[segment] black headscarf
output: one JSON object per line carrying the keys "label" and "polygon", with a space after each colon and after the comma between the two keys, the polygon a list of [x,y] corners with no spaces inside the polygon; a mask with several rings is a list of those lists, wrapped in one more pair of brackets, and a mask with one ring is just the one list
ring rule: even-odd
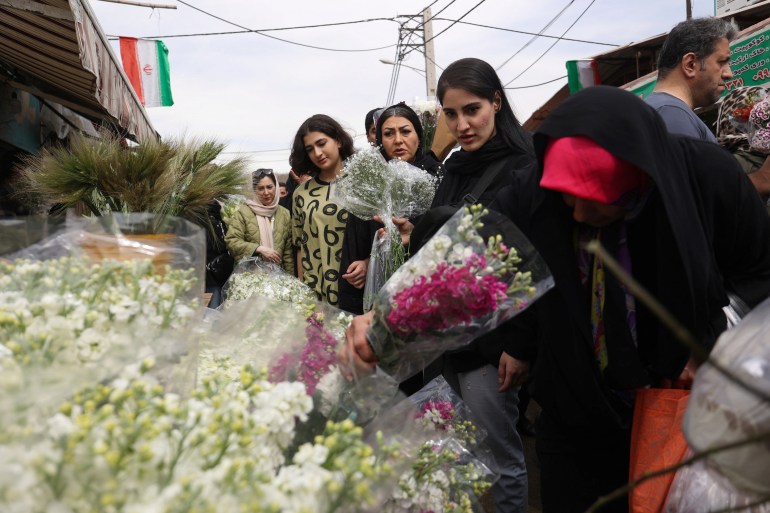
{"label": "black headscarf", "polygon": [[469,152],[461,149],[452,154],[444,164],[445,172],[443,180],[437,191],[432,205],[433,207],[456,204],[467,194],[471,192],[485,170],[491,165],[502,159],[508,159],[505,168],[487,189],[488,193],[478,198],[482,204],[490,204],[499,190],[510,183],[512,175],[519,170],[533,164],[534,160],[533,155],[526,149],[510,148],[498,133],[479,149],[473,152]]}
{"label": "black headscarf", "polygon": [[[618,419],[594,361],[588,299],[577,272],[574,242],[575,222],[560,193],[539,188],[545,150],[550,138],[586,136],[614,155],[646,172],[655,184],[647,203],[635,220],[627,222],[632,272],[694,336],[704,346],[709,349],[726,323],[721,308],[727,304],[727,292],[735,293],[753,307],[770,294],[770,222],[760,198],[731,155],[713,143],[668,134],[664,123],[656,112],[631,93],[612,87],[596,86],[576,93],[554,110],[533,137],[538,167],[517,177],[519,181],[501,192],[492,207],[509,216],[531,240],[554,275],[556,288],[535,305],[538,317],[537,330],[517,333],[506,352],[517,357],[517,344],[535,343],[538,351],[534,390],[539,403],[568,425],[604,425],[608,418]],[[640,360],[653,377],[677,377],[689,355],[670,331],[637,301],[637,320]]]}

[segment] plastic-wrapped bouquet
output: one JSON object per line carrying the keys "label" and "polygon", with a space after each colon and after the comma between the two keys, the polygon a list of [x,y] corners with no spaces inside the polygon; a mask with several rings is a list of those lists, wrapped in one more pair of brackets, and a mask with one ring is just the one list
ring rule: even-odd
{"label": "plastic-wrapped bouquet", "polygon": [[[324,309],[301,313],[288,303],[255,296],[220,311],[209,310],[201,323],[191,313],[204,313],[186,302],[199,306],[199,282],[171,267],[158,274],[150,260],[93,263],[82,255],[73,254],[36,265],[13,258],[7,262],[0,289],[6,309],[0,311],[0,328],[7,329],[0,351],[0,437],[0,509],[3,513],[120,511],[129,512],[244,511],[248,510],[354,512],[378,511],[404,490],[396,483],[430,483],[430,504],[447,505],[461,482],[481,488],[490,474],[468,459],[462,448],[445,436],[431,446],[410,402],[387,403],[394,395],[356,382],[336,395],[355,396],[362,404],[371,403],[372,415],[319,419],[316,404],[304,382],[268,379],[268,366],[276,361],[276,352],[307,343],[309,326],[326,329],[321,345],[341,338],[346,321]],[[36,413],[21,427],[13,413],[20,404]],[[43,377],[55,395],[42,397],[36,382]],[[150,330],[154,321],[170,320],[163,331]],[[94,327],[104,328],[95,339],[87,331]],[[205,354],[198,360],[197,347],[204,346]]]}
{"label": "plastic-wrapped bouquet", "polygon": [[437,185],[437,179],[423,170],[397,159],[386,162],[377,148],[369,147],[358,152],[345,161],[344,175],[337,181],[334,192],[336,201],[356,217],[367,220],[376,215],[380,216],[386,228],[386,236],[381,239],[375,239],[369,264],[364,300],[364,309],[369,310],[373,296],[398,267],[402,265],[406,258],[406,252],[398,230],[392,222],[391,216],[410,217],[424,213],[431,205]]}
{"label": "plastic-wrapped bouquet", "polygon": [[[707,362],[699,369],[695,379],[682,427],[689,446],[696,453],[710,452],[705,458],[678,471],[671,488],[664,511],[671,512],[742,510],[754,513],[770,512],[770,478],[770,386],[770,350],[767,339],[770,328],[770,300],[766,300],[751,312],[734,328],[723,333],[709,356],[755,391],[750,391],[729,379]],[[727,445],[733,446],[727,449],[716,450]]]}
{"label": "plastic-wrapped bouquet", "polygon": [[254,296],[266,297],[271,299],[296,305],[301,309],[308,304],[314,303],[316,299],[314,292],[310,288],[295,277],[287,273],[278,265],[253,258],[245,259],[238,263],[230,277],[223,287],[223,295],[225,299],[224,308],[231,306],[233,302],[242,301]]}
{"label": "plastic-wrapped bouquet", "polygon": [[[443,352],[461,347],[518,314],[553,285],[553,280],[544,263],[529,242],[511,222],[498,215],[502,222],[485,229],[482,219],[488,212],[479,205],[459,209],[415,255],[392,276],[379,292],[374,305],[374,319],[367,336],[381,367],[399,382],[420,370]],[[486,244],[481,232],[491,232]]]}
{"label": "plastic-wrapped bouquet", "polygon": [[427,153],[431,151],[433,141],[435,133],[441,106],[435,99],[419,100],[416,97],[411,107],[419,116],[423,129],[422,149]]}
{"label": "plastic-wrapped bouquet", "polygon": [[471,420],[471,412],[462,400],[451,388],[443,377],[438,376],[409,398],[418,408],[418,417],[424,425],[434,428],[437,432],[452,434],[469,450],[474,448],[485,439],[487,435],[485,431],[474,424]]}
{"label": "plastic-wrapped bouquet", "polygon": [[[764,94],[756,93],[748,117],[748,131],[749,143],[752,149],[764,153],[770,153],[770,97]],[[745,110],[739,114],[744,115]]]}
{"label": "plastic-wrapped bouquet", "polygon": [[470,420],[470,411],[444,379],[440,377],[430,382],[418,392],[406,399],[417,407],[416,420],[431,433],[430,439],[423,444],[410,472],[404,473],[399,483],[399,489],[385,506],[387,512],[427,511],[481,511],[478,498],[488,490],[496,480],[497,476],[484,461],[492,461],[486,448],[479,445],[486,436],[485,432],[477,428]]}

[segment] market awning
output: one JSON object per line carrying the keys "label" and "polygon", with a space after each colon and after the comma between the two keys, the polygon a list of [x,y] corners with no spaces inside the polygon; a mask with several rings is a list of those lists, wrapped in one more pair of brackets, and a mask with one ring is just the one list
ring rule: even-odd
{"label": "market awning", "polygon": [[119,132],[139,142],[158,137],[150,122],[146,112],[140,104],[89,5],[81,0],[0,0],[0,79],[44,99],[53,101],[102,124],[110,125]]}

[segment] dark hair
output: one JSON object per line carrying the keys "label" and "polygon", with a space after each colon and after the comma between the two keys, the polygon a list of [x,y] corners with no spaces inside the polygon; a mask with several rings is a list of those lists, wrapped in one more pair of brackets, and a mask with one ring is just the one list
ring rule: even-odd
{"label": "dark hair", "polygon": [[419,117],[415,111],[404,103],[399,103],[383,110],[378,119],[376,127],[376,144],[380,147],[380,151],[387,161],[393,158],[386,154],[384,147],[382,147],[382,128],[385,121],[392,117],[403,117],[409,120],[413,125],[419,141],[418,150],[414,157],[417,158],[421,152],[421,148],[423,136],[423,128]]}
{"label": "dark hair", "polygon": [[368,112],[367,113],[365,117],[365,131],[367,134],[375,121],[374,118],[375,113],[379,110],[381,110],[382,109],[378,107],[373,109]]}
{"label": "dark hair", "polygon": [[737,33],[737,28],[732,22],[714,17],[705,17],[703,18],[695,18],[681,22],[670,31],[662,47],[658,60],[658,70],[659,78],[665,78],[681,61],[684,55],[688,53],[694,53],[697,58],[702,61],[714,52],[716,44],[721,39],[733,40]]}
{"label": "dark hair", "polygon": [[293,142],[289,159],[289,163],[294,170],[300,174],[310,173],[311,172],[318,173],[321,171],[311,161],[305,148],[304,137],[311,132],[321,132],[340,143],[340,156],[343,161],[355,152],[353,139],[343,128],[340,124],[328,115],[320,114],[316,114],[305,120],[299,128],[296,134]]}
{"label": "dark hair", "polygon": [[474,58],[465,58],[454,62],[445,69],[438,80],[437,89],[437,96],[442,105],[444,96],[447,90],[451,88],[461,89],[494,103],[495,93],[499,93],[501,101],[501,107],[495,116],[495,124],[496,130],[507,146],[513,149],[529,153],[533,152],[531,139],[518,121],[506,96],[504,88],[496,72],[489,64],[482,60]]}
{"label": "dark hair", "polygon": [[286,182],[281,181],[278,185],[280,186],[278,187],[285,187],[287,186]]}

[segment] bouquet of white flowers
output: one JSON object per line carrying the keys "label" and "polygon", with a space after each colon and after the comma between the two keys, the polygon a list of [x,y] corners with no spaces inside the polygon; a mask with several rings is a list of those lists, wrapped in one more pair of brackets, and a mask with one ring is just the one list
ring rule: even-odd
{"label": "bouquet of white flowers", "polygon": [[411,107],[419,115],[423,130],[422,148],[426,153],[431,151],[432,145],[434,138],[438,121],[439,114],[442,106],[434,99],[418,100],[416,97]]}
{"label": "bouquet of white flowers", "polygon": [[374,296],[385,281],[402,265],[406,258],[406,253],[398,230],[391,220],[392,216],[407,217],[423,214],[430,207],[437,185],[437,179],[425,171],[395,158],[387,163],[376,147],[369,147],[356,153],[345,161],[344,174],[335,184],[334,199],[347,210],[358,218],[367,220],[376,215],[380,217],[385,226],[386,233],[384,237],[374,241],[367,273],[367,278],[364,296],[364,310],[369,310]]}
{"label": "bouquet of white flowers", "polygon": [[[33,511],[102,512],[188,512],[193,508],[228,511],[268,509],[289,512],[312,510],[332,512],[377,511],[412,485],[431,494],[419,504],[466,507],[471,502],[458,499],[458,483],[482,490],[490,478],[449,435],[424,445],[435,434],[418,421],[412,404],[395,395],[395,387],[384,392],[375,381],[349,384],[329,400],[355,406],[335,409],[333,419],[321,416],[308,379],[337,373],[331,358],[348,319],[314,304],[301,312],[290,303],[254,296],[203,316],[194,271],[167,266],[160,270],[150,260],[93,262],[76,252],[40,263],[14,258],[5,261],[0,286],[0,329],[6,330],[0,350],[0,456],[6,468],[0,474],[0,511],[14,513]],[[297,363],[280,362],[280,356],[296,347],[322,348],[318,351],[298,352]],[[33,380],[47,375],[48,397],[39,397]],[[18,425],[17,405],[22,404],[33,421]]]}
{"label": "bouquet of white flowers", "polygon": [[255,296],[263,297],[295,305],[302,310],[305,305],[316,302],[315,292],[295,277],[285,272],[279,265],[254,258],[247,258],[238,263],[223,288],[222,293],[225,299],[224,308],[230,307],[234,302],[245,300]]}

